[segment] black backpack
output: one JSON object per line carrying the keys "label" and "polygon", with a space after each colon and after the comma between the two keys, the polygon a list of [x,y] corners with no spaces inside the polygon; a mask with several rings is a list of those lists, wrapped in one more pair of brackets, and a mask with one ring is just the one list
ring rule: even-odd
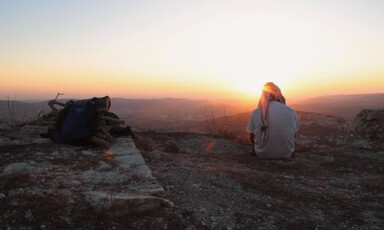
{"label": "black backpack", "polygon": [[56,121],[55,126],[52,137],[53,141],[57,143],[72,144],[88,144],[90,139],[94,134],[97,128],[98,122],[97,105],[91,101],[83,104],[68,103],[60,112]]}

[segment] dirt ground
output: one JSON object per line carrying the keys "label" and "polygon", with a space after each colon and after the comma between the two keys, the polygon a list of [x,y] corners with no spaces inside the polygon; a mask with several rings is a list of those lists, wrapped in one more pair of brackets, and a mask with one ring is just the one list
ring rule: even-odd
{"label": "dirt ground", "polygon": [[[0,229],[7,229],[248,229],[384,229],[384,151],[379,149],[366,150],[353,148],[348,145],[338,146],[297,146],[295,158],[288,160],[262,160],[249,153],[250,146],[207,134],[143,131],[136,133],[135,143],[155,176],[166,190],[165,198],[173,202],[175,207],[164,206],[150,212],[119,217],[114,217],[103,211],[96,211],[85,202],[85,198],[77,193],[82,187],[74,180],[68,180],[72,183],[61,183],[62,170],[96,170],[95,165],[106,167],[109,163],[102,157],[90,157],[87,153],[88,147],[79,147],[48,144],[24,144],[0,146],[0,169],[2,173],[10,163],[26,162],[30,165],[56,165],[42,172],[41,177],[30,177],[28,171],[2,175],[0,179]],[[119,189],[119,182],[103,181],[92,185],[95,189],[99,186],[108,186],[112,189]],[[10,132],[2,132],[0,137],[17,140],[17,135]],[[39,188],[33,192],[27,192],[30,187]]]}
{"label": "dirt ground", "polygon": [[[295,158],[291,160],[262,160],[250,154],[248,145],[206,135],[182,133],[165,133],[143,132],[138,134],[139,140],[136,145],[141,151],[153,173],[169,191],[168,198],[176,204],[177,209],[159,211],[165,213],[170,212],[179,217],[181,228],[190,229],[382,229],[384,225],[384,152],[379,150],[364,150],[349,148],[345,146],[333,147],[305,147],[297,146]],[[168,223],[163,218],[159,217],[163,222]],[[157,226],[165,227],[164,223]]]}

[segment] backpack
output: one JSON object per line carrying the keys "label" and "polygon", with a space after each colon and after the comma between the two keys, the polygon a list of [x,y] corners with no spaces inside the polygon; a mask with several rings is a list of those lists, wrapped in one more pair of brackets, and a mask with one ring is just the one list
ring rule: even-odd
{"label": "backpack", "polygon": [[80,104],[70,103],[65,106],[60,112],[56,121],[55,126],[52,137],[53,141],[57,143],[70,144],[88,144],[90,139],[96,131],[98,124],[98,118],[97,107],[94,102],[91,101],[84,104]]}

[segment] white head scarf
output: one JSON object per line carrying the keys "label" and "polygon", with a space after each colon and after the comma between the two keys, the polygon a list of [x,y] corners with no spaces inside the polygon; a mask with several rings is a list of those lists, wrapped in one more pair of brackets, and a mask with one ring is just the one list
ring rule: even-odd
{"label": "white head scarf", "polygon": [[269,124],[269,119],[268,115],[269,111],[269,105],[271,101],[276,101],[285,105],[286,104],[286,100],[284,96],[283,96],[279,87],[272,82],[267,82],[264,86],[261,97],[260,96],[258,107],[260,111],[261,127],[263,142],[266,134],[266,129],[268,128]]}

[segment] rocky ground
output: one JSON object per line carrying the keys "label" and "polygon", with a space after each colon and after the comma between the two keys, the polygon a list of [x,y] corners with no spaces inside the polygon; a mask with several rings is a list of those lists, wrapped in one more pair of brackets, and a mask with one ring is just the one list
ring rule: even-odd
{"label": "rocky ground", "polygon": [[[120,174],[115,174],[108,178],[92,177],[85,172],[103,171],[107,173],[114,170],[113,160],[102,154],[98,155],[88,154],[93,148],[85,146],[80,147],[57,145],[31,138],[27,139],[16,129],[0,132],[0,185],[0,229],[7,229],[381,229],[384,225],[384,150],[370,146],[366,150],[353,145],[343,144],[322,145],[298,144],[294,159],[288,160],[261,160],[249,154],[249,145],[206,134],[146,131],[136,132],[135,143],[154,175],[167,192],[161,197],[171,200],[176,206],[165,205],[144,213],[131,213],[121,216],[111,215],[110,210],[98,210],[88,203],[81,191],[85,186],[89,189],[109,188],[112,193],[125,188],[119,179]],[[67,170],[78,172],[73,178],[65,179]],[[34,167],[42,168],[38,174],[30,174]],[[55,165],[55,167],[44,167],[44,165]]]}
{"label": "rocky ground", "polygon": [[206,135],[182,133],[166,133],[144,132],[138,135],[140,140],[137,144],[154,174],[169,191],[168,198],[177,204],[177,209],[161,211],[177,213],[185,228],[194,229],[274,229],[278,228],[297,229],[381,229],[384,225],[384,151],[376,149],[365,150],[343,146],[326,146],[308,147],[297,146],[295,158],[291,160],[261,160],[249,154],[249,145],[236,143],[232,141]]}

